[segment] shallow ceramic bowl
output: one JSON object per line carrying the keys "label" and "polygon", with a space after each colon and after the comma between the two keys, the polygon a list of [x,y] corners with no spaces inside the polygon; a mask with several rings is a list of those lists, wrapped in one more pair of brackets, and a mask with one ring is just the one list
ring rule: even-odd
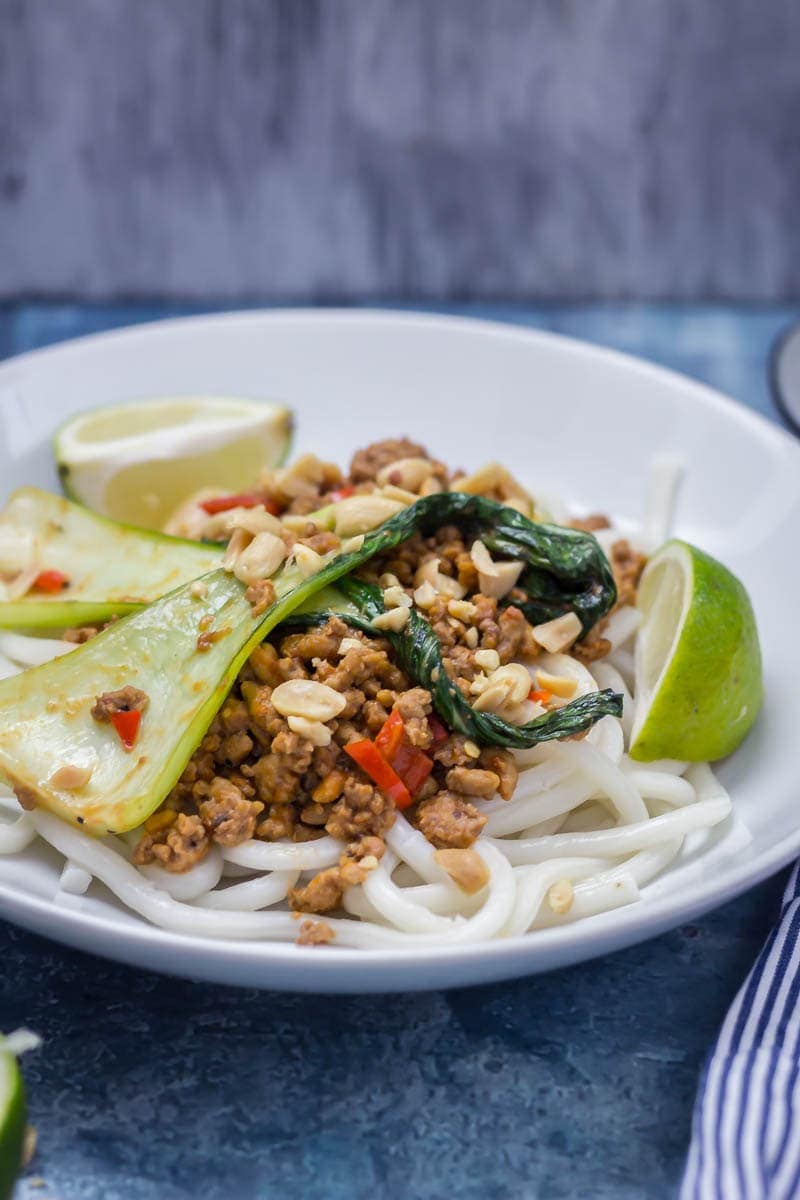
{"label": "shallow ceramic bowl", "polygon": [[757,726],[742,748],[718,769],[734,800],[736,816],[644,890],[640,903],[574,924],[490,944],[418,951],[322,950],[275,943],[225,942],[180,937],[153,927],[122,909],[99,885],[67,906],[54,902],[60,861],[47,847],[36,843],[23,855],[0,859],[0,913],[14,922],[76,947],[152,969],[228,983],[325,992],[359,992],[446,987],[504,979],[574,963],[649,938],[735,896],[781,867],[800,852],[800,785],[797,780],[797,740],[800,727],[800,642],[796,628],[800,572],[796,550],[800,508],[800,449],[788,436],[747,410],[689,379],[623,355],[547,334],[469,320],[392,313],[275,311],[173,321],[80,340],[18,358],[0,366],[0,474],[5,492],[26,482],[56,488],[49,438],[58,422],[80,409],[156,394],[226,393],[283,400],[298,413],[297,446],[344,462],[360,444],[399,432],[419,438],[454,466],[472,466],[496,457],[535,488],[559,494],[580,509],[606,511],[634,523],[640,516],[650,460],[656,452],[675,452],[688,468],[678,507],[676,533],[724,560],[743,579],[754,601],[764,650],[767,699]]}

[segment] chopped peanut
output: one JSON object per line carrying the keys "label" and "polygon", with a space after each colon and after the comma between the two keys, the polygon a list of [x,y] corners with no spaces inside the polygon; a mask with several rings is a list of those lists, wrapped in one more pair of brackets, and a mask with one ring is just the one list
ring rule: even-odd
{"label": "chopped peanut", "polygon": [[470,895],[477,893],[489,882],[489,870],[483,858],[473,849],[437,849],[433,855],[434,860],[444,869],[462,891]]}
{"label": "chopped peanut", "polygon": [[57,790],[73,791],[78,790],[87,784],[93,773],[93,768],[89,766],[80,766],[72,764],[65,764],[56,770],[49,778],[49,784]]}
{"label": "chopped peanut", "polygon": [[582,632],[582,626],[580,620],[574,612],[570,612],[550,621],[534,627],[533,634],[537,643],[550,653],[559,653],[572,645]]}
{"label": "chopped peanut", "polygon": [[548,903],[551,910],[557,914],[563,914],[569,911],[572,906],[574,898],[574,890],[572,884],[568,879],[564,879],[557,882],[551,886],[548,892]]}

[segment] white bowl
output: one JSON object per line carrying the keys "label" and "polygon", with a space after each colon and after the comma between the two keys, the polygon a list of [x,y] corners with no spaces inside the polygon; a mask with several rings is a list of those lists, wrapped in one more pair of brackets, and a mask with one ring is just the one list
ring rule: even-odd
{"label": "white bowl", "polygon": [[718,771],[733,797],[737,818],[645,889],[641,902],[582,922],[482,945],[414,951],[357,951],[179,937],[148,925],[102,894],[54,902],[60,863],[54,853],[37,842],[23,855],[0,859],[0,912],[12,921],[70,945],[155,970],[237,984],[327,992],[362,992],[454,986],[514,977],[577,962],[651,937],[735,896],[787,863],[800,849],[796,742],[800,720],[797,529],[800,522],[800,449],[786,434],[741,406],[686,378],[620,354],[555,336],[472,320],[386,313],[318,311],[272,311],[179,320],[96,336],[19,357],[0,366],[0,470],[5,491],[25,483],[57,486],[48,440],[58,422],[80,409],[156,394],[225,393],[283,400],[298,413],[298,446],[345,462],[356,446],[399,432],[419,438],[454,466],[474,466],[490,457],[500,459],[535,488],[560,494],[577,506],[639,520],[650,460],[657,452],[675,452],[687,465],[675,532],[724,560],[746,583],[755,604],[764,654],[767,698],[759,723],[746,742]]}

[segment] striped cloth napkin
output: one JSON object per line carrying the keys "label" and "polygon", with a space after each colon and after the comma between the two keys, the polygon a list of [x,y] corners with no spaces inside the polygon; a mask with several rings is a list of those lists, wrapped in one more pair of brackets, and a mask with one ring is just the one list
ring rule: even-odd
{"label": "striped cloth napkin", "polygon": [[784,893],[781,916],[727,1015],[701,1081],[693,1119],[692,1139],[680,1196],[681,1200],[799,1200],[800,1184],[800,862],[793,869]]}

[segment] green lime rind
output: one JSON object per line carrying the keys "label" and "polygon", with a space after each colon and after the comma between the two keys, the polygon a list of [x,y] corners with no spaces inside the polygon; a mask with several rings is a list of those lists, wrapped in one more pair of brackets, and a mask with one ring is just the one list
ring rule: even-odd
{"label": "green lime rind", "polygon": [[0,1200],[10,1200],[15,1182],[21,1168],[26,1122],[26,1109],[24,1089],[21,1075],[14,1057],[9,1054],[0,1053]]}
{"label": "green lime rind", "polygon": [[712,761],[725,757],[739,746],[756,720],[763,698],[762,663],[755,617],[748,593],[740,581],[721,563],[692,545],[675,539],[665,544],[650,561],[640,584],[639,605],[645,615],[637,649],[637,689],[642,638],[647,636],[648,606],[665,565],[676,564],[684,573],[684,585],[689,592],[684,621],[653,691],[646,713],[636,713],[630,755],[639,762],[668,758],[689,761]]}

